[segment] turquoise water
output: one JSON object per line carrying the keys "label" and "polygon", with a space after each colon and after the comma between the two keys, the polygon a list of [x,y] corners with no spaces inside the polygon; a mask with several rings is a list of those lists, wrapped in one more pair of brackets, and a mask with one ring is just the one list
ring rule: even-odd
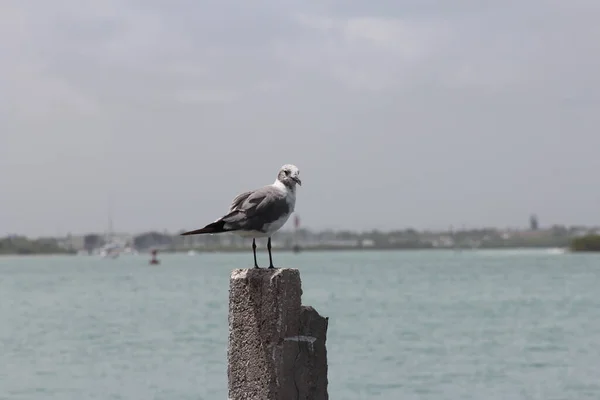
{"label": "turquoise water", "polygon": [[[524,251],[448,251],[275,253],[276,264],[300,268],[304,291],[303,302],[328,317],[329,398],[344,400],[367,399],[600,399],[600,255],[555,254],[547,250]],[[206,399],[227,399],[226,362],[228,285],[230,270],[251,264],[250,254],[161,255],[161,266],[148,266],[146,255],[107,260],[90,257],[0,257],[0,399]]]}

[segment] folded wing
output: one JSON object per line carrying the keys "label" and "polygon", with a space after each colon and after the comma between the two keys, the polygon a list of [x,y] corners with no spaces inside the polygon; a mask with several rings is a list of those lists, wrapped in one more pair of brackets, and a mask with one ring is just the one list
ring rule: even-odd
{"label": "folded wing", "polygon": [[285,193],[277,188],[272,186],[267,186],[255,191],[243,193],[238,196],[233,200],[230,213],[225,216],[221,219],[225,224],[225,229],[230,230],[260,230],[267,224],[271,223],[288,214],[291,209],[286,199]]}

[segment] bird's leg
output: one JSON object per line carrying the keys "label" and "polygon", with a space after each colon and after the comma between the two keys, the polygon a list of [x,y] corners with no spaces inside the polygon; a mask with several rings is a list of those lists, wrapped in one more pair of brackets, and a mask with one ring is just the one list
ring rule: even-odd
{"label": "bird's leg", "polygon": [[271,237],[269,237],[267,243],[267,247],[269,255],[270,266],[268,268],[272,269],[274,268],[272,259],[271,248]]}
{"label": "bird's leg", "polygon": [[257,248],[254,237],[253,239],[253,243],[252,245],[254,257],[254,268],[260,268],[257,263],[256,248]]}

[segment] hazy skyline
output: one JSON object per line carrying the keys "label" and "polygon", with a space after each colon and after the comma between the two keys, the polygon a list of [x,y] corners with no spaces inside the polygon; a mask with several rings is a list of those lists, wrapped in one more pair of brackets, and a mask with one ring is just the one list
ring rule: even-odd
{"label": "hazy skyline", "polygon": [[113,204],[114,227],[119,231],[197,229],[221,215],[238,192],[272,183],[281,165],[291,162],[299,167],[303,184],[299,189],[296,209],[305,227],[342,229],[441,228],[467,226],[526,226],[530,213],[538,214],[542,227],[555,223],[599,225],[600,187],[597,176],[600,166],[600,2],[589,0],[474,1],[406,0],[369,2],[347,1],[276,1],[106,0],[101,2],[9,0],[0,3],[0,234],[52,235],[106,230],[109,195]]}

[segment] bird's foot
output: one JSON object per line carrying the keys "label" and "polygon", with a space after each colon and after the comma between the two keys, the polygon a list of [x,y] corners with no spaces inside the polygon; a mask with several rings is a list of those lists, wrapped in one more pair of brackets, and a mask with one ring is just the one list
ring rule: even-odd
{"label": "bird's foot", "polygon": [[254,269],[262,269],[257,265],[256,266],[255,264]]}
{"label": "bird's foot", "polygon": [[267,268],[270,269],[274,269],[276,268],[272,265],[271,265]]}

